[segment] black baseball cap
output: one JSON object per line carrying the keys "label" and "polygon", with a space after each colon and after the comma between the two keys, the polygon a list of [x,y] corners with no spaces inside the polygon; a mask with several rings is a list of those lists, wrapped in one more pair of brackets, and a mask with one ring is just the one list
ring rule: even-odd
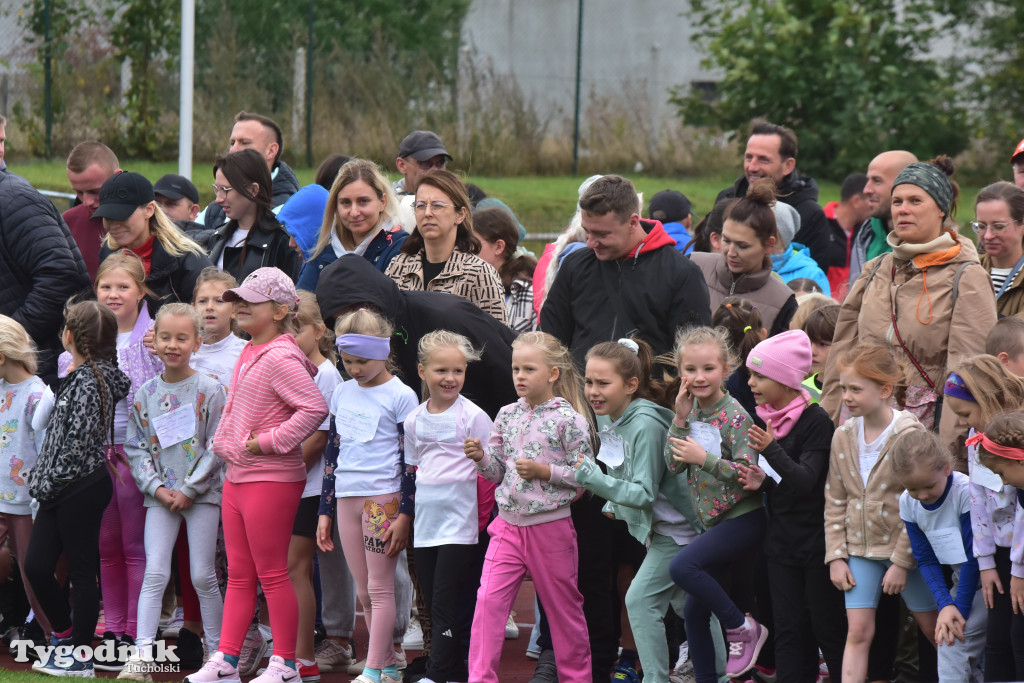
{"label": "black baseball cap", "polygon": [[184,197],[189,199],[192,203],[199,204],[199,196],[198,191],[194,184],[188,179],[181,175],[175,174],[167,174],[162,177],[154,184],[153,189],[155,194],[171,199],[176,200]]}
{"label": "black baseball cap", "polygon": [[412,132],[403,139],[400,145],[398,154],[399,158],[413,157],[417,161],[426,161],[439,155],[444,155],[450,162],[453,158],[447,151],[439,136],[432,131],[418,130]]}
{"label": "black baseball cap", "polygon": [[92,218],[105,218],[121,221],[126,220],[139,207],[155,200],[155,196],[153,187],[149,180],[139,173],[121,171],[112,176],[105,181],[100,190],[99,197],[100,204],[98,209],[93,213]]}
{"label": "black baseball cap", "polygon": [[[647,217],[664,222],[680,222],[690,215],[692,208],[690,200],[683,194],[674,190],[664,190],[654,195],[649,201]],[[662,214],[661,219],[655,216],[656,211]]]}

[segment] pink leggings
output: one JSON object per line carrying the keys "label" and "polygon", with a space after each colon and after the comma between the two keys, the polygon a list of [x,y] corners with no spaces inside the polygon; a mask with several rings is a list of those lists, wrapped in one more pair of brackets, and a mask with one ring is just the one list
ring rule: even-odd
{"label": "pink leggings", "polygon": [[386,556],[391,543],[384,544],[380,540],[387,528],[397,518],[400,493],[396,493],[366,497],[338,497],[336,521],[343,552],[355,585],[369,633],[368,652],[366,662],[366,668],[380,669],[396,663],[392,637],[396,616],[396,606],[394,584],[395,571],[399,556],[391,557]]}
{"label": "pink leggings", "polygon": [[31,514],[18,514],[0,513],[0,547],[8,538],[11,543],[11,548],[17,560],[29,603],[38,622],[47,636],[51,633],[52,629],[43,609],[39,605],[25,572],[25,561],[33,526]]}
{"label": "pink leggings", "polygon": [[228,578],[219,651],[228,655],[238,656],[256,607],[258,581],[267,600],[274,644],[274,654],[286,660],[294,659],[298,624],[298,603],[289,575],[287,561],[291,532],[305,481],[289,482],[262,481],[243,483],[225,481],[222,502],[222,519],[228,562]]}
{"label": "pink leggings", "polygon": [[108,452],[108,460],[115,468],[118,476],[112,476],[113,494],[102,518],[99,537],[100,575],[105,622],[104,630],[120,635],[137,636],[137,607],[145,572],[145,550],[144,541],[145,515],[144,498],[137,486],[125,458],[123,446],[116,444],[117,457]]}

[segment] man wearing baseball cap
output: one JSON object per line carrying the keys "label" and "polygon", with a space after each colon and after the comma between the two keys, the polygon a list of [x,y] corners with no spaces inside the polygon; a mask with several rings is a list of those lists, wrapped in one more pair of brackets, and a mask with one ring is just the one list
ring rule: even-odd
{"label": "man wearing baseball cap", "polygon": [[432,131],[416,130],[405,137],[400,144],[396,165],[399,172],[403,174],[403,178],[393,183],[393,189],[398,196],[415,194],[418,179],[421,175],[432,169],[444,169],[452,159],[439,136]]}
{"label": "man wearing baseball cap", "polygon": [[194,221],[200,210],[198,190],[192,182],[183,176],[175,174],[165,174],[153,186],[156,200],[168,217],[177,222]]}
{"label": "man wearing baseball cap", "polygon": [[1024,188],[1024,138],[1018,144],[1011,156],[1010,161],[1013,170],[1014,182],[1019,188]]}
{"label": "man wearing baseball cap", "polygon": [[657,193],[650,199],[648,207],[648,219],[660,221],[664,229],[676,242],[676,249],[686,254],[692,252],[692,246],[687,250],[692,237],[690,232],[692,204],[686,196],[678,191],[667,189]]}

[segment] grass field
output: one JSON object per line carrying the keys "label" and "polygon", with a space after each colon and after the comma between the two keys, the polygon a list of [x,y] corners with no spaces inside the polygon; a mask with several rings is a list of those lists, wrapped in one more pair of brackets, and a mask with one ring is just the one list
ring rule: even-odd
{"label": "grass field", "polygon": [[[568,176],[543,176],[497,177],[470,176],[465,179],[478,185],[490,196],[500,198],[512,208],[530,234],[558,232],[563,228],[575,210],[578,186],[585,178]],[[736,175],[695,178],[667,178],[636,175],[628,175],[647,201],[656,192],[666,189],[675,189],[684,193],[693,203],[695,212],[701,215],[710,209],[718,192],[733,183],[739,172],[738,161]],[[9,170],[23,176],[39,189],[70,192],[63,163],[59,161],[12,162]],[[157,163],[144,161],[121,162],[125,169],[141,173],[154,181],[164,174],[178,172],[175,162]],[[192,178],[200,193],[201,202],[205,204],[213,199],[211,163],[193,164]],[[963,225],[973,217],[973,203],[979,187],[964,187],[961,192],[959,221]],[[821,182],[819,200],[822,204],[839,199],[839,185],[829,182]],[[296,168],[296,172],[302,185],[314,182],[315,169]]]}

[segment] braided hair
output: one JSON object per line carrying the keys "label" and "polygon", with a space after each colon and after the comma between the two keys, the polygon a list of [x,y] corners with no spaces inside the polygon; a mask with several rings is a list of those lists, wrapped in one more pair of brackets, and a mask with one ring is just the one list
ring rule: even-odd
{"label": "braided hair", "polygon": [[115,443],[114,432],[114,419],[115,403],[97,365],[97,361],[107,361],[116,364],[116,351],[118,327],[117,320],[112,311],[97,301],[91,300],[74,303],[69,303],[65,310],[65,330],[71,334],[71,343],[75,351],[84,358],[94,374],[99,390],[103,423],[109,435],[108,447],[112,448]]}

